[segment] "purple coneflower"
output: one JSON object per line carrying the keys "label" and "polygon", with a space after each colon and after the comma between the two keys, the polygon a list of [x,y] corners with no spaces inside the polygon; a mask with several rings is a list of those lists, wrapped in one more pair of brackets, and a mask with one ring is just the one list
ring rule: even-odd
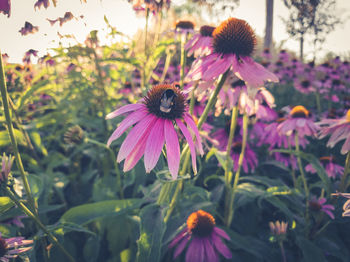
{"label": "purple coneflower", "polygon": [[315,89],[312,84],[312,81],[310,79],[304,78],[306,79],[301,79],[295,80],[295,86],[294,84],[295,89],[296,89],[302,93],[307,94],[311,93],[315,91]]}
{"label": "purple coneflower", "polygon": [[319,129],[319,127],[310,119],[310,115],[309,111],[303,106],[299,105],[293,108],[290,112],[288,117],[287,117],[285,121],[278,125],[277,130],[282,134],[291,135],[294,131],[298,131],[299,137],[309,136],[313,136],[316,135],[316,134]]}
{"label": "purple coneflower", "polygon": [[215,27],[214,27],[206,25],[200,28],[200,32],[196,34],[186,43],[185,48],[187,51],[187,56],[191,56],[193,53],[195,57],[199,57],[201,56],[210,54],[211,48],[212,38],[212,34],[215,29]]}
{"label": "purple coneflower", "polygon": [[33,247],[31,246],[27,246],[33,243],[33,240],[26,240],[22,237],[15,237],[9,238],[7,239],[2,237],[0,232],[0,261],[3,262],[8,262],[12,259],[17,257],[19,253],[23,253],[31,249]]}
{"label": "purple coneflower", "polygon": [[178,234],[169,245],[169,248],[172,248],[177,245],[177,246],[174,252],[174,260],[183,252],[189,241],[190,242],[187,249],[185,260],[187,262],[219,262],[219,253],[229,260],[232,256],[230,251],[222,241],[221,238],[228,240],[231,238],[221,229],[215,226],[215,220],[212,215],[202,210],[198,210],[190,215],[187,220],[187,227]]}
{"label": "purple coneflower", "polygon": [[11,4],[10,0],[0,0],[0,13],[1,13],[9,15],[7,16],[10,17],[11,9]]}
{"label": "purple coneflower", "polygon": [[38,0],[34,5],[35,10],[36,8],[40,9],[42,5],[43,6],[44,6],[45,9],[47,9],[50,3],[49,4],[49,0]]}
{"label": "purple coneflower", "polygon": [[[107,115],[105,119],[110,119],[125,113],[130,113],[113,133],[107,143],[108,146],[115,140],[121,136],[128,128],[135,124],[121,146],[116,160],[120,162],[125,159],[124,166],[124,172],[128,171],[133,168],[144,154],[144,161],[146,172],[149,173],[156,165],[162,150],[164,143],[166,144],[167,158],[170,172],[174,179],[176,179],[179,167],[180,155],[179,139],[174,127],[174,121],[181,131],[189,145],[192,157],[192,166],[195,173],[197,172],[196,167],[196,156],[195,147],[202,155],[203,153],[199,132],[195,123],[188,111],[186,99],[183,93],[173,84],[160,84],[149,90],[146,97],[139,103],[126,105]],[[188,127],[193,131],[196,137],[196,146],[194,143]],[[183,121],[188,125],[186,126]]]}
{"label": "purple coneflower", "polygon": [[317,199],[315,197],[309,201],[309,208],[313,211],[317,211],[315,212],[321,211],[325,213],[330,217],[333,219],[335,218],[333,213],[331,212],[335,209],[333,205],[328,204],[324,204],[326,203],[326,199],[325,198],[321,198]]}
{"label": "purple coneflower", "polygon": [[[326,157],[322,157],[319,159],[321,163],[324,167],[327,174],[329,178],[335,178],[342,175],[344,172],[344,167],[334,163],[334,157],[328,156],[324,156]],[[305,170],[309,172],[314,174],[317,172],[312,165],[313,164],[309,164],[305,166]]]}
{"label": "purple coneflower", "polygon": [[30,23],[26,21],[24,27],[23,27],[18,31],[23,35],[32,34],[36,33],[39,29],[39,27],[38,26],[34,26]]}
{"label": "purple coneflower", "polygon": [[235,75],[246,82],[248,87],[253,87],[255,88],[263,86],[264,81],[278,82],[278,78],[272,73],[259,64],[254,61],[251,57],[252,54],[256,45],[256,37],[253,30],[246,21],[235,18],[230,18],[218,25],[212,34],[213,38],[212,45],[212,53],[205,57],[201,58],[200,62],[196,63],[191,70],[189,76],[194,80],[198,80],[202,78],[205,80],[210,80],[219,76],[231,68]]}
{"label": "purple coneflower", "polygon": [[345,139],[345,141],[342,147],[341,152],[343,154],[345,154],[350,151],[350,109],[349,109],[344,117],[343,117],[339,119],[325,119],[321,121],[318,123],[321,128],[319,138],[321,139],[330,134],[331,134],[331,136],[327,144],[328,147],[334,147],[335,144],[344,139]]}

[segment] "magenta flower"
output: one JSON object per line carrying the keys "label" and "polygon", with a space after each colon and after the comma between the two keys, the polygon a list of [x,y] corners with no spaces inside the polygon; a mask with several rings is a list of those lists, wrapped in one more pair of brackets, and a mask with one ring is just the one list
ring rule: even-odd
{"label": "magenta flower", "polygon": [[32,246],[27,246],[33,243],[33,240],[26,240],[22,237],[15,237],[9,238],[7,239],[2,237],[0,232],[0,261],[3,262],[8,262],[12,259],[17,257],[19,253],[20,254],[32,249]]}
{"label": "magenta flower", "polygon": [[[195,147],[203,155],[203,149],[201,143],[201,139],[196,125],[191,116],[187,111],[187,105],[185,95],[173,84],[160,84],[152,88],[144,99],[140,103],[127,105],[122,107],[106,116],[107,120],[126,113],[130,113],[121,123],[108,140],[107,145],[109,146],[112,142],[118,138],[130,127],[135,124],[121,146],[116,160],[120,162],[125,159],[124,166],[124,172],[128,171],[133,168],[144,154],[144,163],[147,174],[155,167],[160,156],[164,143],[166,144],[167,159],[170,172],[173,178],[176,179],[179,167],[180,157],[180,150],[178,137],[174,127],[174,121],[181,131],[189,145],[192,158],[192,166],[195,173],[197,172],[196,163],[196,154]],[[188,128],[192,130],[196,137],[196,143],[194,144],[191,133]]]}
{"label": "magenta flower", "polygon": [[310,136],[314,136],[316,135],[319,128],[310,118],[310,114],[308,110],[303,106],[299,105],[300,106],[295,106],[290,112],[288,117],[287,117],[285,121],[278,125],[277,130],[282,134],[284,134],[288,136],[292,134],[293,132],[297,131],[299,135],[299,137]]}
{"label": "magenta flower", "polygon": [[211,48],[212,38],[212,34],[215,28],[215,27],[205,25],[200,28],[200,32],[196,34],[186,43],[185,48],[187,51],[187,55],[190,56],[193,54],[196,58],[201,56],[210,54]]}
{"label": "magenta flower", "polygon": [[307,94],[311,93],[315,91],[315,89],[311,80],[312,79],[305,78],[303,79],[299,79],[295,80],[295,86],[294,84],[295,89],[296,89],[302,93]]}
{"label": "magenta flower", "polygon": [[38,0],[34,5],[35,10],[36,8],[40,9],[43,5],[45,9],[47,9],[50,3],[49,4],[49,0]]}
{"label": "magenta flower", "polygon": [[331,212],[335,209],[333,205],[328,204],[324,204],[326,203],[326,199],[325,198],[321,198],[317,199],[314,197],[313,199],[309,201],[309,206],[312,211],[316,211],[317,212],[321,211],[327,214],[330,218],[334,219],[335,218],[333,212]]}
{"label": "magenta flower", "polygon": [[[344,172],[344,167],[334,163],[334,157],[326,156],[325,157],[321,157],[320,160],[321,164],[323,165],[328,176],[328,177],[333,178],[335,178],[342,175]],[[312,165],[313,164],[309,164],[305,166],[305,170],[310,173],[314,174],[317,172]]]}
{"label": "magenta flower", "polygon": [[235,75],[246,82],[248,88],[252,87],[255,88],[263,86],[264,82],[267,81],[278,82],[278,78],[274,74],[270,72],[261,65],[255,62],[251,57],[252,54],[256,45],[256,37],[253,30],[246,21],[235,18],[229,18],[215,29],[212,34],[213,38],[212,45],[212,53],[206,57],[200,58],[199,62],[195,63],[190,71],[188,77],[194,80],[202,79],[207,81],[215,78],[227,71],[228,69],[232,69]]}
{"label": "magenta flower", "polygon": [[343,117],[339,119],[325,119],[317,123],[321,128],[319,135],[320,140],[321,139],[330,134],[331,134],[331,136],[327,144],[328,147],[334,147],[336,143],[337,143],[342,140],[345,139],[345,141],[343,145],[341,150],[341,154],[345,154],[350,151],[350,109],[349,109],[344,117]]}
{"label": "magenta flower", "polygon": [[223,255],[226,259],[230,259],[232,255],[230,251],[222,241],[221,238],[228,240],[231,238],[221,229],[215,226],[215,220],[212,215],[202,210],[198,210],[190,215],[187,220],[187,227],[178,234],[172,241],[169,246],[170,249],[177,246],[174,252],[174,259],[176,259],[184,250],[189,242],[185,258],[185,262],[219,262],[219,254]]}
{"label": "magenta flower", "polygon": [[14,159],[14,157],[11,157],[11,154],[8,158],[5,153],[3,153],[2,162],[1,170],[0,175],[0,182],[5,181],[7,181],[8,177],[9,173],[10,174],[12,166]]}
{"label": "magenta flower", "polygon": [[32,34],[36,33],[39,29],[39,27],[38,26],[34,26],[30,23],[26,21],[24,27],[23,27],[18,31],[23,35]]}
{"label": "magenta flower", "polygon": [[10,0],[0,0],[0,13],[2,13],[6,15],[7,13],[8,17],[10,17],[11,11],[11,4]]}

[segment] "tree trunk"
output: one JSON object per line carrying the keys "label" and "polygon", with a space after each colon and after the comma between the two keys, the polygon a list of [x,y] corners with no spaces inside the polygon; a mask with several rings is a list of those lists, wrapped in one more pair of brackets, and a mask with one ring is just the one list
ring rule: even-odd
{"label": "tree trunk", "polygon": [[272,45],[273,24],[273,10],[274,0],[266,0],[266,24],[265,33],[264,44],[264,48],[266,48],[271,49]]}
{"label": "tree trunk", "polygon": [[304,35],[302,34],[300,38],[300,59],[302,63],[303,61],[303,50],[304,52],[303,48],[304,40]]}

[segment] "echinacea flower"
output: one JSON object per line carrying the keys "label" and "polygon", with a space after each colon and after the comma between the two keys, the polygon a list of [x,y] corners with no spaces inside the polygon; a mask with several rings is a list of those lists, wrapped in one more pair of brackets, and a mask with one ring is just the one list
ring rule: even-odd
{"label": "echinacea flower", "polygon": [[194,26],[195,26],[193,22],[188,20],[181,20],[175,23],[175,32],[180,32],[181,34],[185,34],[185,35],[189,33],[193,33],[194,31]]}
{"label": "echinacea flower", "polygon": [[334,219],[333,209],[334,210],[335,209],[333,205],[329,204],[324,204],[326,203],[326,199],[325,198],[321,198],[317,199],[315,197],[309,201],[309,208],[313,211],[317,212],[321,211],[328,215],[330,218]]}
{"label": "echinacea flower", "polygon": [[185,260],[187,262],[219,262],[219,254],[223,255],[226,259],[230,259],[232,255],[230,251],[222,241],[221,238],[228,240],[231,238],[221,229],[215,226],[215,220],[212,215],[202,210],[198,210],[190,215],[187,220],[187,227],[178,234],[172,241],[168,247],[171,248],[177,246],[174,252],[174,259],[176,259],[184,250],[188,243],[189,243],[186,253]]}
{"label": "echinacea flower", "polygon": [[350,151],[350,109],[349,109],[344,117],[343,117],[339,119],[325,119],[317,123],[321,128],[319,135],[320,140],[321,139],[330,134],[331,134],[331,136],[327,144],[328,147],[334,147],[336,143],[337,143],[342,140],[345,139],[345,141],[343,145],[341,150],[341,154],[345,154]]}
{"label": "echinacea flower", "polygon": [[38,26],[34,26],[30,23],[26,21],[24,27],[23,27],[18,31],[23,35],[32,34],[36,33],[39,29],[39,27]]}
{"label": "echinacea flower", "polygon": [[212,34],[213,38],[212,45],[212,53],[205,57],[200,58],[199,62],[195,63],[190,71],[188,78],[192,78],[194,80],[202,79],[207,81],[217,77],[221,74],[225,73],[228,69],[232,69],[235,75],[246,82],[248,89],[262,87],[265,81],[278,82],[278,78],[274,74],[270,72],[261,65],[255,62],[251,57],[256,45],[256,37],[253,30],[246,21],[235,18],[229,18],[216,27]]}
{"label": "echinacea flower", "polygon": [[195,34],[185,45],[185,49],[187,50],[187,55],[190,56],[193,54],[196,57],[207,55],[210,53],[212,37],[212,34],[215,29],[215,27],[205,25],[200,28],[200,29],[199,33]]}
{"label": "echinacea flower", "polygon": [[63,17],[59,17],[59,18],[53,20],[47,19],[50,23],[52,27],[56,22],[59,22],[60,26],[61,26],[65,23],[73,19],[74,17],[74,15],[70,12],[66,12]]}
{"label": "echinacea flower", "polygon": [[[326,157],[322,157],[319,159],[321,163],[324,167],[327,174],[329,178],[335,178],[342,175],[344,172],[344,167],[341,166],[335,163],[334,162],[334,157],[330,156],[324,156]],[[305,166],[305,170],[313,174],[317,172],[312,165],[313,164],[309,164]]]}
{"label": "echinacea flower", "polygon": [[0,182],[5,181],[7,181],[8,177],[9,173],[10,174],[12,166],[14,159],[14,157],[11,157],[11,154],[8,158],[4,152],[2,158],[2,163],[0,175]]}
{"label": "echinacea flower", "polygon": [[273,222],[269,222],[269,225],[271,233],[277,240],[278,242],[283,241],[286,239],[286,235],[288,226],[288,222],[281,221],[277,221]]}
{"label": "echinacea flower", "polygon": [[47,9],[50,3],[49,4],[49,0],[38,0],[34,5],[35,10],[36,8],[40,9],[42,5],[43,6],[44,6],[45,9]]}
{"label": "echinacea flower", "polygon": [[0,261],[3,262],[8,262],[12,259],[17,257],[19,253],[20,254],[32,249],[32,246],[27,246],[33,243],[33,240],[26,240],[22,237],[15,237],[9,238],[7,239],[2,237],[1,232],[0,234]]}
{"label": "echinacea flower", "polygon": [[9,0],[0,0],[0,13],[2,13],[8,16],[9,17],[10,17],[11,11],[11,1]]}
{"label": "echinacea flower", "polygon": [[295,106],[289,113],[289,116],[282,122],[278,125],[277,130],[282,134],[284,134],[288,136],[292,134],[296,131],[299,135],[299,137],[310,136],[314,136],[316,135],[319,128],[310,118],[310,113],[304,106],[298,105],[299,106]]}
{"label": "echinacea flower", "polygon": [[[195,174],[197,172],[196,165],[196,154],[195,147],[203,155],[203,149],[201,143],[201,139],[196,124],[188,112],[186,100],[185,96],[175,84],[161,84],[155,86],[149,90],[146,97],[138,103],[124,106],[106,116],[107,120],[126,113],[130,113],[120,124],[108,140],[107,145],[109,146],[112,142],[118,138],[130,127],[135,124],[121,146],[116,160],[120,162],[125,159],[124,166],[124,172],[128,171],[133,168],[144,154],[144,163],[147,174],[155,167],[162,151],[164,143],[166,144],[167,159],[170,172],[173,178],[176,179],[179,167],[180,154],[179,140],[173,124],[176,123],[184,136],[189,146],[192,158],[192,166]],[[195,133],[196,141],[194,144],[189,128]]]}

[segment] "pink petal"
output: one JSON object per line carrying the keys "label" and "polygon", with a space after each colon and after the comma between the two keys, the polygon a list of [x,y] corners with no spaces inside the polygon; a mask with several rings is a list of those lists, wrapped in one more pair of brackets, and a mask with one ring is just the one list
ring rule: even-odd
{"label": "pink petal", "polygon": [[151,115],[147,115],[147,116],[136,125],[135,125],[126,138],[121,146],[117,157],[117,161],[120,162],[128,156],[129,154],[139,142],[141,137],[143,137],[144,134],[155,121],[157,119],[155,116]]}
{"label": "pink petal", "polygon": [[143,111],[136,111],[127,116],[120,124],[116,130],[113,133],[108,140],[107,145],[108,146],[115,140],[119,138],[128,128],[137,122],[139,122],[142,118],[146,117],[147,113],[148,112],[141,110]]}
{"label": "pink petal", "polygon": [[214,230],[216,234],[226,239],[226,240],[230,240],[230,238],[227,233],[223,230],[217,227],[214,227]]}
{"label": "pink petal", "polygon": [[195,134],[196,136],[196,144],[200,154],[203,156],[204,154],[203,148],[202,146],[201,139],[197,126],[192,118],[190,114],[186,113],[184,116],[184,120],[185,120],[187,124]]}
{"label": "pink petal", "polygon": [[180,119],[176,119],[176,122],[184,136],[185,136],[186,140],[188,143],[190,148],[192,160],[192,164],[193,170],[195,174],[197,173],[196,160],[196,156],[195,147],[193,142],[192,137],[189,131],[185,125],[184,125]]}
{"label": "pink petal", "polygon": [[170,249],[172,248],[185,237],[187,233],[187,229],[182,230],[179,234],[176,235],[176,236],[171,242],[168,247]]}
{"label": "pink petal", "polygon": [[207,262],[218,262],[218,256],[217,256],[212,244],[210,242],[208,238],[204,238],[203,241],[205,251],[206,259]]}
{"label": "pink petal", "polygon": [[187,249],[185,261],[186,259],[186,262],[203,262],[199,260],[198,259],[198,254],[200,246],[200,244],[198,239],[199,238],[193,237],[191,242]]}
{"label": "pink petal", "polygon": [[230,251],[227,247],[215,233],[213,233],[212,236],[212,242],[214,243],[215,247],[226,259],[230,259],[232,256],[231,252]]}
{"label": "pink petal", "polygon": [[147,140],[145,152],[144,157],[144,161],[146,172],[148,173],[154,168],[157,163],[164,144],[164,119],[160,118],[156,122],[153,127]]}
{"label": "pink petal", "polygon": [[190,236],[186,236],[186,237],[181,239],[181,241],[175,250],[174,255],[174,259],[180,255],[186,246],[190,238]]}
{"label": "pink petal", "polygon": [[210,80],[217,77],[221,74],[225,73],[227,70],[232,64],[232,60],[231,56],[229,56],[225,55],[224,58],[219,58],[209,66],[203,75],[203,79],[206,80]]}
{"label": "pink petal", "polygon": [[275,75],[269,71],[261,65],[255,62],[252,58],[248,57],[240,57],[241,61],[238,61],[236,57],[234,56],[232,60],[233,64],[233,69],[236,76],[243,80],[251,87],[257,88],[263,86],[265,81],[277,82],[279,81],[276,75]]}
{"label": "pink petal", "polygon": [[131,111],[135,111],[141,109],[141,108],[145,108],[145,106],[146,105],[137,103],[135,104],[129,104],[122,107],[106,115],[108,116],[104,117],[107,119],[111,119],[120,115]]}
{"label": "pink petal", "polygon": [[166,119],[164,123],[164,130],[166,145],[167,156],[167,160],[169,168],[169,170],[174,180],[175,179],[177,178],[180,160],[180,150],[178,138],[172,122],[172,121]]}
{"label": "pink petal", "polygon": [[341,154],[345,154],[350,151],[350,133],[349,135],[342,147],[341,152]]}

